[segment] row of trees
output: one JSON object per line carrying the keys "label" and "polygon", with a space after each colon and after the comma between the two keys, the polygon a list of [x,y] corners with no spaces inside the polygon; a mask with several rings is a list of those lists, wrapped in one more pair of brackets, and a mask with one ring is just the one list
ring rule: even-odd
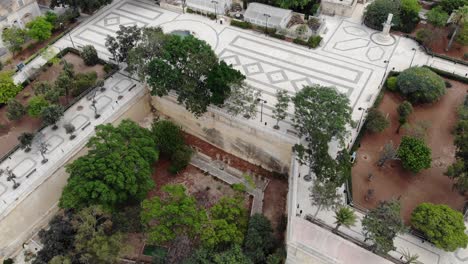
{"label": "row of trees", "polygon": [[468,97],[465,97],[464,104],[461,105],[458,111],[458,116],[459,120],[454,130],[455,134],[455,138],[454,142],[456,147],[456,151],[455,153],[456,159],[455,163],[449,166],[445,174],[449,177],[455,181],[454,186],[459,192],[463,194],[468,191]]}
{"label": "row of trees", "polygon": [[182,37],[170,34],[164,34],[160,28],[139,28],[135,26],[126,27],[121,26],[115,37],[109,36],[106,40],[106,46],[117,62],[126,62],[131,73],[138,75],[140,79],[149,85],[152,95],[161,96],[167,95],[172,91],[177,94],[177,100],[185,105],[186,109],[198,117],[207,111],[207,107],[211,104],[225,108],[234,115],[242,115],[248,118],[256,115],[256,106],[261,93],[244,83],[245,76],[222,61],[220,62],[211,48],[207,43],[192,36]]}
{"label": "row of trees", "polygon": [[112,0],[51,0],[50,3],[50,8],[54,9],[56,7],[70,7],[76,11],[80,8],[81,12],[90,14],[94,12],[100,8],[101,7],[109,4],[112,3]]}

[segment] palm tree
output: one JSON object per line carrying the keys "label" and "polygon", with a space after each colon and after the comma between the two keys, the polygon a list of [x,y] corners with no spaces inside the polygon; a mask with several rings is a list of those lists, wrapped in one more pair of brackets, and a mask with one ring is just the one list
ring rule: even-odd
{"label": "palm tree", "polygon": [[418,254],[411,254],[409,250],[403,250],[402,255],[405,260],[404,264],[413,264],[420,263],[416,260],[420,257],[419,256]]}
{"label": "palm tree", "polygon": [[354,226],[354,225],[356,221],[356,215],[355,215],[353,210],[348,207],[342,207],[337,211],[335,212],[335,216],[336,222],[335,220],[336,227],[332,230],[335,232],[338,230],[341,225],[343,225],[349,228],[350,226]]}
{"label": "palm tree", "polygon": [[451,22],[455,24],[456,26],[455,30],[452,35],[447,47],[446,52],[450,49],[453,42],[459,30],[464,24],[464,23],[468,21],[468,6],[464,6],[459,8],[453,13],[451,18]]}

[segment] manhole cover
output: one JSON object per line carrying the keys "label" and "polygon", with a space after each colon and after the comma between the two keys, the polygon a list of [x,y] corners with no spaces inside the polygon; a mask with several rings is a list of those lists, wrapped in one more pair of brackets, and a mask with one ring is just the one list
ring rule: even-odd
{"label": "manhole cover", "polygon": [[84,107],[80,105],[77,107],[77,111],[81,111],[83,108]]}

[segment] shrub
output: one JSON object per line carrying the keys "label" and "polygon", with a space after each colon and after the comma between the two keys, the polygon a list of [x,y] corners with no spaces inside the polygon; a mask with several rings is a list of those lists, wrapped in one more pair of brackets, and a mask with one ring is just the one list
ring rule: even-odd
{"label": "shrub", "polygon": [[72,90],[71,91],[71,95],[75,97],[78,96],[89,88],[95,85],[96,84],[97,76],[96,72],[91,72],[89,73],[79,73],[75,75],[74,82],[74,86]]}
{"label": "shrub", "polygon": [[389,125],[389,121],[387,119],[380,111],[375,108],[371,108],[368,113],[366,122],[365,126],[367,130],[373,133],[381,132],[386,129]]}
{"label": "shrub", "polygon": [[41,112],[41,115],[43,122],[46,126],[53,125],[52,129],[54,130],[58,128],[56,124],[61,117],[63,116],[64,110],[62,106],[60,105],[50,105],[48,106],[43,108]]}
{"label": "shrub", "polygon": [[428,240],[435,244],[435,246],[444,250],[452,252],[459,248],[466,248],[468,241],[468,236],[465,232],[465,226],[463,216],[461,213],[452,209],[446,205],[437,205],[429,203],[423,203],[415,208],[411,216],[411,224],[418,230],[424,233]]}
{"label": "shrub", "polygon": [[454,80],[462,82],[466,84],[468,84],[468,78],[449,72],[435,68],[428,66],[422,66],[426,68],[427,68],[443,77]]}
{"label": "shrub", "polygon": [[112,72],[113,68],[110,64],[105,64],[103,68],[106,74],[110,74],[108,73]]}
{"label": "shrub", "polygon": [[416,32],[416,39],[420,44],[429,45],[432,39],[432,34],[434,33],[430,30],[428,29],[421,29]]}
{"label": "shrub", "polygon": [[397,81],[397,77],[393,76],[391,77],[389,77],[386,82],[386,88],[390,91],[392,92],[396,92],[398,90]]}
{"label": "shrub", "polygon": [[244,184],[240,183],[235,183],[237,184],[233,184],[231,185],[232,189],[238,192],[245,192],[246,190],[246,186]]}
{"label": "shrub", "polygon": [[406,70],[399,74],[397,78],[397,84],[400,92],[408,98],[410,102],[417,103],[429,103],[437,101],[445,92],[445,84],[443,79],[435,73],[429,69],[425,67],[413,67]]}
{"label": "shrub", "polygon": [[30,115],[32,117],[40,117],[41,115],[42,110],[48,106],[49,106],[49,102],[42,96],[33,96],[35,97],[31,98],[28,104],[27,111],[29,116]]}
{"label": "shrub", "polygon": [[53,25],[49,22],[47,21],[45,17],[41,16],[37,17],[25,25],[28,29],[27,34],[28,35],[32,38],[38,41],[43,41],[51,37],[52,33]]}
{"label": "shrub", "polygon": [[463,6],[468,5],[468,0],[442,0],[441,2],[440,0],[439,6],[441,6],[443,10],[450,14],[451,13],[455,10]]}
{"label": "shrub", "polygon": [[10,120],[18,120],[22,118],[26,113],[26,109],[25,108],[18,100],[14,99],[10,99],[7,104],[8,108],[7,113],[7,118]]}
{"label": "shrub", "polygon": [[15,84],[13,81],[11,72],[0,72],[0,104],[2,104],[7,103],[10,99],[15,97],[21,90],[21,86]]}
{"label": "shrub", "polygon": [[283,40],[287,39],[286,38],[286,36],[281,34],[277,34],[276,32],[271,32],[273,33],[269,33],[269,37],[270,35],[271,37]]}
{"label": "shrub", "polygon": [[252,29],[253,27],[251,23],[245,21],[233,20],[235,19],[231,20],[230,25],[236,27],[238,27],[244,29]]}
{"label": "shrub", "polygon": [[314,48],[318,47],[320,44],[322,40],[322,37],[318,35],[316,36],[312,36],[308,39],[307,44],[309,47]]}
{"label": "shrub", "polygon": [[182,170],[186,168],[190,161],[193,153],[193,150],[189,147],[185,145],[183,145],[178,148],[174,152],[171,157],[171,166],[169,167],[169,171],[170,173],[175,174]]}
{"label": "shrub", "polygon": [[400,7],[399,2],[390,0],[376,0],[368,5],[364,13],[364,23],[370,28],[378,30],[382,30],[383,24],[387,19],[389,13],[395,14],[392,21],[397,27],[400,24],[398,15]]}
{"label": "shrub", "polygon": [[96,65],[99,61],[98,55],[96,49],[91,45],[85,45],[82,50],[81,55],[86,65],[91,66],[92,66]]}
{"label": "shrub", "polygon": [[161,153],[169,156],[170,158],[180,147],[180,146],[184,145],[184,140],[181,131],[180,127],[170,121],[166,120],[159,121],[153,122],[152,126],[152,130],[153,138],[157,146]]}
{"label": "shrub", "polygon": [[404,168],[414,173],[418,173],[420,171],[424,169],[430,168],[432,159],[431,156],[431,150],[426,144],[423,139],[405,136],[404,136],[398,149],[398,156],[401,160]]}

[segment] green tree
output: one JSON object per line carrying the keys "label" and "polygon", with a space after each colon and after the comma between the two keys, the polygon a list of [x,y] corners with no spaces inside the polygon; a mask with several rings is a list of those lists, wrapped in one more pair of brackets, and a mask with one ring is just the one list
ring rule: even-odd
{"label": "green tree", "polygon": [[447,251],[452,252],[459,248],[466,248],[468,244],[468,236],[465,232],[465,226],[463,216],[460,212],[455,211],[446,205],[437,205],[429,203],[422,203],[415,208],[411,216],[411,223],[414,228],[424,233],[427,238],[437,247]]}
{"label": "green tree", "polygon": [[124,26],[120,25],[115,37],[108,35],[106,39],[105,45],[108,50],[113,56],[114,60],[118,62],[118,63],[123,62],[127,62],[128,54],[131,49],[141,40],[141,30],[137,25],[131,26]]}
{"label": "green tree", "polygon": [[400,5],[400,10],[399,15],[401,22],[399,28],[402,31],[406,33],[411,33],[419,22],[419,12],[422,8],[418,0],[401,0]]}
{"label": "green tree", "polygon": [[400,215],[401,206],[398,201],[392,200],[394,201],[383,201],[375,208],[370,210],[365,216],[362,221],[363,232],[366,240],[370,240],[374,242],[373,251],[375,252],[386,253],[394,249],[393,239],[395,238],[397,234],[406,232],[406,228]]}
{"label": "green tree", "polygon": [[432,159],[431,156],[431,150],[426,144],[423,139],[416,138],[412,137],[404,136],[401,141],[400,145],[398,149],[398,156],[401,160],[404,168],[414,173],[418,173],[420,171],[424,169],[430,168]]}
{"label": "green tree", "polygon": [[157,147],[161,153],[170,157],[175,153],[177,149],[184,145],[185,145],[183,135],[180,127],[172,122],[167,120],[162,120],[158,121],[154,120],[152,124],[151,131],[154,142],[156,143]]}
{"label": "green tree", "polygon": [[382,114],[382,112],[375,108],[371,108],[368,113],[366,121],[365,126],[367,130],[373,133],[376,133],[384,131],[390,124],[390,123],[386,117]]}
{"label": "green tree", "polygon": [[18,120],[22,118],[26,113],[26,108],[17,100],[12,98],[12,99],[9,100],[7,104],[8,109],[7,110],[7,118],[10,120]]}
{"label": "green tree", "polygon": [[274,3],[282,8],[289,9],[296,7],[297,8],[302,8],[309,4],[313,0],[274,0]]}
{"label": "green tree", "polygon": [[153,244],[161,244],[172,240],[178,235],[185,234],[192,238],[201,232],[206,221],[206,212],[202,209],[197,207],[196,200],[192,197],[186,194],[186,188],[182,185],[166,185],[161,188],[165,195],[161,197],[156,196],[148,200],[142,201],[142,211],[141,215],[142,223],[147,226],[148,243]]}
{"label": "green tree", "polygon": [[43,121],[46,126],[53,125],[52,129],[55,130],[59,127],[56,124],[64,114],[64,110],[62,106],[53,104],[46,107],[42,109],[41,113],[41,117]]}
{"label": "green tree", "polygon": [[287,112],[289,104],[289,102],[291,99],[289,95],[288,94],[287,90],[277,90],[276,95],[276,99],[277,101],[273,110],[273,118],[277,121],[275,125],[274,124],[274,129],[279,129],[279,122],[283,120],[287,117]]}
{"label": "green tree", "polygon": [[244,244],[244,252],[246,256],[248,256],[253,263],[265,263],[268,257],[272,252],[274,248],[275,244],[275,239],[273,235],[273,230],[270,221],[266,217],[262,215],[257,213],[250,217],[247,233],[245,237]]}
{"label": "green tree", "polygon": [[401,93],[408,98],[409,101],[413,103],[431,103],[437,101],[441,96],[445,94],[445,83],[443,79],[435,73],[429,69],[424,67],[412,67],[405,70],[397,76],[397,80],[398,86]]}
{"label": "green tree", "polygon": [[399,1],[385,0],[376,0],[369,4],[366,8],[364,15],[364,23],[370,28],[378,30],[382,30],[383,24],[387,19],[389,13],[392,13],[394,15],[392,23],[398,27],[400,24],[399,12],[400,6]]}
{"label": "green tree", "polygon": [[234,116],[242,115],[243,117],[248,119],[252,118],[256,116],[258,111],[257,109],[258,103],[263,99],[260,99],[261,95],[261,91],[256,89],[251,86],[246,84],[241,85],[232,87],[232,91],[231,91],[230,96],[226,101],[224,107],[227,111],[229,113]]}
{"label": "green tree", "polygon": [[401,126],[402,126],[407,123],[407,120],[409,116],[413,111],[413,109],[412,104],[408,101],[405,100],[398,106],[397,111],[399,115],[399,125],[397,129],[396,133],[399,133]]}
{"label": "green tree", "polygon": [[45,17],[41,16],[38,16],[33,20],[26,24],[27,31],[27,35],[34,39],[38,41],[43,41],[51,37],[52,33],[53,25],[49,22],[47,21]]}
{"label": "green tree", "polygon": [[211,92],[211,96],[210,101],[213,105],[221,106],[225,103],[226,99],[231,96],[231,86],[234,87],[240,86],[245,79],[245,77],[240,71],[233,69],[231,65],[227,65],[224,61],[221,61],[213,67],[213,68],[210,72],[206,81],[206,88]]}
{"label": "green tree", "polygon": [[241,248],[237,245],[233,245],[232,247],[227,250],[214,255],[213,260],[214,264],[250,264],[252,263],[247,256],[243,253]]}
{"label": "green tree", "polygon": [[95,65],[99,62],[99,58],[96,50],[94,46],[90,45],[86,45],[82,48],[81,55],[86,65],[91,66]]}
{"label": "green tree", "polygon": [[464,161],[460,159],[448,167],[446,173],[445,171],[445,175],[454,180],[455,182],[453,187],[463,194],[468,191],[468,167]]}
{"label": "green tree", "polygon": [[[458,33],[460,29],[465,27],[465,24],[468,20],[468,4],[464,6],[460,7],[455,11],[451,17],[451,22],[456,25],[455,31],[453,33],[449,42],[446,50],[449,51],[455,38],[456,37],[458,37]],[[465,34],[463,37],[462,35],[462,39],[466,38]],[[465,33],[467,32],[462,32]]]}
{"label": "green tree", "polygon": [[435,27],[444,27],[447,23],[449,16],[449,14],[443,10],[441,6],[436,6],[438,7],[433,8],[426,14],[427,18],[427,21]]}
{"label": "green tree", "polygon": [[209,210],[209,215],[208,222],[203,229],[204,229],[201,235],[201,239],[205,248],[225,248],[232,244],[242,244],[247,226],[247,219],[248,215],[243,203],[242,197],[237,197],[233,198],[223,197]]}
{"label": "green tree", "polygon": [[171,164],[169,168],[169,173],[170,171],[173,175],[184,169],[187,167],[191,160],[192,154],[193,156],[193,151],[190,147],[186,145],[183,145],[178,148],[175,151],[171,156]]}
{"label": "green tree", "polygon": [[457,42],[465,46],[468,45],[468,25],[465,24],[461,29],[461,30],[458,35],[456,41],[457,39]]}
{"label": "green tree", "polygon": [[2,32],[2,40],[3,42],[10,52],[14,53],[22,50],[22,45],[25,43],[26,39],[26,32],[25,30],[18,27],[8,27],[10,28],[5,28]]}
{"label": "green tree", "polygon": [[15,84],[12,78],[12,73],[7,71],[4,71],[0,72],[0,103],[6,104],[11,98],[13,98],[21,91],[22,87],[18,85]]}
{"label": "green tree", "polygon": [[111,3],[113,1],[111,0],[51,0],[50,3],[49,7],[53,9],[56,7],[71,7],[76,10],[80,8],[82,12],[87,13],[91,13],[95,11],[101,7]]}
{"label": "green tree", "polygon": [[341,203],[341,199],[342,195],[339,193],[337,193],[337,187],[336,183],[329,181],[323,182],[315,179],[313,186],[310,188],[310,192],[309,196],[311,201],[312,206],[317,206],[317,209],[314,215],[314,219],[322,209],[333,209]]}
{"label": "green tree", "polygon": [[56,25],[55,27],[56,24],[58,19],[58,15],[55,13],[51,11],[47,11],[44,16],[45,20],[54,26],[55,29]]}
{"label": "green tree", "polygon": [[34,134],[32,133],[27,132],[23,132],[18,138],[18,140],[20,144],[21,148],[25,150],[25,152],[29,152],[31,150],[31,146],[34,139]]}
{"label": "green tree", "polygon": [[107,208],[112,208],[129,200],[142,200],[154,185],[151,176],[151,166],[158,157],[158,152],[150,131],[129,120],[124,120],[116,128],[109,124],[96,126],[96,136],[91,138],[87,144],[88,154],[77,159],[67,166],[67,171],[70,175],[59,202],[60,208],[80,208],[94,204],[103,206]]}
{"label": "green tree", "polygon": [[27,110],[29,116],[37,118],[38,117],[40,117],[43,110],[44,109],[49,106],[49,102],[42,96],[34,96],[29,100]]}
{"label": "green tree", "polygon": [[335,212],[335,216],[336,222],[335,220],[336,227],[335,225],[334,231],[338,231],[339,227],[343,225],[344,226],[349,228],[350,227],[355,225],[357,219],[355,214],[353,210],[348,207],[341,207]]}
{"label": "green tree", "polygon": [[451,13],[461,7],[468,5],[468,0],[443,0],[439,2],[439,6],[446,12],[450,14]]}
{"label": "green tree", "polygon": [[106,213],[100,206],[92,206],[80,210],[73,218],[73,222],[76,232],[74,246],[74,253],[79,256],[79,263],[110,263],[117,263],[119,255],[126,251],[122,234],[111,232],[112,223],[110,214]]}

